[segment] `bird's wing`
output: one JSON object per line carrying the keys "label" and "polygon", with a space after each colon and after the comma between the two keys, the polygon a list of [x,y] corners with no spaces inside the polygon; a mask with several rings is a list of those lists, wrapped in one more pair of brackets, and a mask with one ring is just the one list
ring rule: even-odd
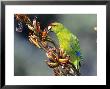
{"label": "bird's wing", "polygon": [[73,50],[73,51],[77,57],[80,57],[81,55],[80,44],[78,39],[75,35],[71,34],[71,38],[70,43],[71,50]]}
{"label": "bird's wing", "polygon": [[80,66],[80,61],[82,53],[81,55],[81,53],[79,41],[77,37],[75,35],[71,34],[70,46],[71,50],[70,53],[71,51],[70,55],[71,54],[70,56],[72,57],[72,60],[71,60],[78,70]]}

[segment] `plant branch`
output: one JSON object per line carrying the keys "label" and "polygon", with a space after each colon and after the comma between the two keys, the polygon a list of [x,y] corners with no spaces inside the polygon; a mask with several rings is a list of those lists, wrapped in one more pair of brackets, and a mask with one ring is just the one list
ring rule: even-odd
{"label": "plant branch", "polygon": [[[56,76],[78,76],[80,75],[79,70],[77,70],[75,66],[73,66],[75,65],[71,63],[69,55],[65,54],[63,50],[57,47],[57,46],[52,39],[48,36],[48,31],[46,27],[43,31],[40,29],[40,25],[37,23],[40,23],[36,21],[36,25],[33,24],[29,18],[29,17],[24,14],[16,14],[15,17],[16,15],[16,20],[20,21],[20,22],[24,23],[28,26],[30,34],[28,37],[29,37],[29,41],[36,46],[36,47],[41,48],[45,51],[48,58],[48,60],[46,60],[47,65],[51,68],[53,69],[55,77]],[[48,43],[49,42],[51,42],[52,43],[54,47],[49,46]]]}

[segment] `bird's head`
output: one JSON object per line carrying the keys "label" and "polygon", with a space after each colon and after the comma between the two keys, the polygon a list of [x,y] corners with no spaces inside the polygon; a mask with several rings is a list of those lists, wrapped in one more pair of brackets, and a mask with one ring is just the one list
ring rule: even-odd
{"label": "bird's head", "polygon": [[63,24],[56,22],[49,24],[48,29],[48,31],[52,31],[56,33],[60,32],[64,27]]}

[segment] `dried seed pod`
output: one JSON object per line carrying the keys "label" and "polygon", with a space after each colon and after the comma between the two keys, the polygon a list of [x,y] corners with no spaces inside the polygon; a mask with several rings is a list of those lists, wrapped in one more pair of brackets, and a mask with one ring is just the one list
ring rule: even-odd
{"label": "dried seed pod", "polygon": [[48,62],[46,62],[47,64],[50,68],[54,68],[58,66],[58,63]]}
{"label": "dried seed pod", "polygon": [[64,53],[64,50],[60,48],[60,56],[62,57]]}
{"label": "dried seed pod", "polygon": [[32,36],[29,36],[29,41],[34,44],[39,48],[41,48],[39,45],[39,43],[37,39],[36,39],[34,35],[30,35]]}
{"label": "dried seed pod", "polygon": [[65,51],[62,55],[62,58],[65,58],[67,55]]}
{"label": "dried seed pod", "polygon": [[58,60],[59,62],[64,64],[68,62],[68,59],[60,59]]}

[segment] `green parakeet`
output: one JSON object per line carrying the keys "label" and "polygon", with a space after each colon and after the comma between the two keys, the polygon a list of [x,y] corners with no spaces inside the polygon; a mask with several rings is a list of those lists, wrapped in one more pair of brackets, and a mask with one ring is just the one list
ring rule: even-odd
{"label": "green parakeet", "polygon": [[80,61],[82,57],[81,50],[80,51],[80,46],[78,38],[72,33],[71,34],[70,30],[63,26],[63,24],[56,22],[52,23],[48,26],[48,30],[49,29],[55,33],[58,39],[60,48],[64,50],[70,57],[72,63],[75,65],[76,69],[78,69],[79,71],[80,65]]}

